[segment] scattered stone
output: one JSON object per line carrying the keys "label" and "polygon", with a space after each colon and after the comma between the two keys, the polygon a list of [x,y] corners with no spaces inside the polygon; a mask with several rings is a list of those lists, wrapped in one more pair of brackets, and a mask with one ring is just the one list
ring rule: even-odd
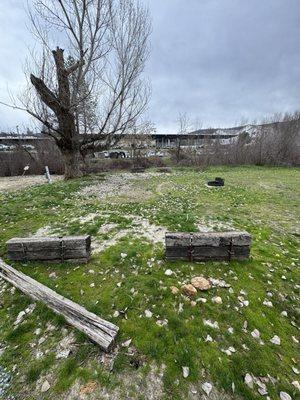
{"label": "scattered stone", "polygon": [[209,335],[208,334],[205,340],[205,342],[213,342],[213,340],[211,336]]}
{"label": "scattered stone", "polygon": [[165,272],[166,277],[167,276],[171,276],[173,273],[173,271],[169,269],[168,268]]}
{"label": "scattered stone", "polygon": [[247,386],[252,389],[253,389],[253,384],[254,386],[253,379],[252,374],[251,376],[248,372],[245,376],[244,381]]}
{"label": "scattered stone", "polygon": [[206,279],[202,277],[194,277],[193,279],[192,277],[191,283],[195,288],[200,290],[203,291],[209,290],[211,287],[211,283]]}
{"label": "scattered stone", "polygon": [[69,333],[71,334],[65,336],[58,344],[56,354],[56,359],[64,359],[68,358],[71,353],[74,349],[75,348],[76,340],[74,334],[75,333]]}
{"label": "scattered stone", "polygon": [[222,304],[222,298],[218,296],[212,298],[212,302],[215,304]]}
{"label": "scattered stone", "polygon": [[292,400],[291,396],[287,393],[282,391],[280,393],[280,400]]}
{"label": "scattered stone", "polygon": [[129,347],[132,341],[131,337],[130,339],[129,339],[121,344],[123,348],[124,347]]}
{"label": "scattered stone", "polygon": [[153,315],[153,313],[149,310],[145,310],[145,314],[146,318],[151,318]]}
{"label": "scattered stone", "polygon": [[293,381],[292,384],[299,392],[300,390],[300,385],[299,381]]}
{"label": "scattered stone", "polygon": [[202,384],[202,388],[204,392],[205,392],[207,396],[209,396],[212,390],[212,384],[208,382],[204,382],[206,383]]}
{"label": "scattered stone", "polygon": [[276,335],[271,339],[270,338],[270,342],[276,345],[280,345],[281,343],[281,342],[280,338]]}
{"label": "scattered stone", "polygon": [[271,301],[265,300],[264,299],[263,305],[268,306],[266,307],[272,308],[273,307],[273,303]]}
{"label": "scattered stone", "polygon": [[41,387],[41,391],[42,393],[46,392],[50,389],[50,385],[48,381],[46,380],[45,380],[42,385]]}
{"label": "scattered stone", "polygon": [[223,280],[216,279],[212,278],[209,278],[209,281],[213,287],[228,288],[230,288],[230,284],[228,284]]}
{"label": "scattered stone", "polygon": [[116,310],[113,314],[113,317],[117,318],[117,316],[118,318],[120,314],[119,311]]}
{"label": "scattered stone", "polygon": [[210,320],[203,320],[204,325],[207,326],[208,326],[214,329],[219,329],[219,326],[217,321],[213,322]]}
{"label": "scattered stone", "polygon": [[199,298],[198,297],[197,302],[206,303],[207,301],[207,299],[205,298]]}
{"label": "scattered stone", "polygon": [[292,367],[293,372],[297,375],[299,375],[299,370],[293,366]]}
{"label": "scattered stone", "polygon": [[190,303],[192,307],[194,307],[198,304],[197,303],[196,301],[191,301],[191,303]]}
{"label": "scattered stone", "polygon": [[128,256],[127,255],[126,253],[122,253],[120,254],[122,259],[124,259]]}
{"label": "scattered stone", "polygon": [[259,339],[260,337],[260,332],[256,329],[251,332],[251,336],[256,339]]}
{"label": "scattered stone", "polygon": [[197,293],[197,292],[196,288],[192,285],[191,284],[187,284],[182,286],[182,290],[184,293],[185,294],[190,297],[194,297]]}
{"label": "scattered stone", "polygon": [[172,294],[177,295],[180,291],[176,286],[172,286],[170,287]]}
{"label": "scattered stone", "polygon": [[157,325],[162,327],[167,325],[168,324],[168,320],[166,319],[162,320],[157,320],[156,323]]}
{"label": "scattered stone", "polygon": [[288,315],[286,311],[282,311],[281,314],[282,316],[287,317]]}
{"label": "scattered stone", "polygon": [[292,341],[293,339],[294,343],[298,344],[299,342],[299,341],[296,337],[292,336]]}
{"label": "scattered stone", "polygon": [[189,367],[184,366],[183,368],[182,366],[183,377],[186,378],[189,376]]}

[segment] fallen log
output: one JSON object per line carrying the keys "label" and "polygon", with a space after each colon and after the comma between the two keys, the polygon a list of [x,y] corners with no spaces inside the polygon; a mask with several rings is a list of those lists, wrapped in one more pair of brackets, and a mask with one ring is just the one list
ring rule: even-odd
{"label": "fallen log", "polygon": [[0,258],[0,278],[2,278],[29,296],[34,300],[43,302],[45,304],[56,313],[64,317],[68,323],[88,336],[91,340],[99,345],[103,350],[108,351],[114,341],[119,329],[117,326],[107,321],[88,311],[83,307],[72,301],[58,294],[51,289],[26,275],[18,271],[5,263]]}
{"label": "fallen log", "polygon": [[89,260],[91,252],[91,238],[88,234],[83,236],[50,237],[11,238],[7,243],[7,254],[9,259],[15,261],[41,261],[62,262],[66,261],[70,262],[85,263]]}
{"label": "fallen log", "polygon": [[249,259],[251,242],[251,235],[246,232],[241,232],[235,231],[233,232],[182,233],[166,233],[165,239],[166,249],[165,255],[167,260],[206,261],[220,261],[243,260]]}

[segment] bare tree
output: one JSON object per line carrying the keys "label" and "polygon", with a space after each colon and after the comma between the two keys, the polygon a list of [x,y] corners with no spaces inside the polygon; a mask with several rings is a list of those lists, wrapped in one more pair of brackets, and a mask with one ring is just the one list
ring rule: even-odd
{"label": "bare tree", "polygon": [[175,154],[175,159],[177,163],[180,161],[182,154],[182,149],[183,135],[188,134],[188,133],[190,129],[190,122],[188,117],[186,113],[179,113],[177,121],[178,123],[178,133],[177,131],[178,136],[176,141]]}
{"label": "bare tree", "polygon": [[[149,95],[149,86],[140,78],[149,52],[148,41],[151,29],[148,12],[137,0],[34,0],[30,15],[33,31],[41,43],[42,55],[32,54],[30,81],[35,90],[28,89],[27,94],[22,100],[23,104],[21,108],[26,110],[43,125],[44,132],[53,137],[61,151],[65,164],[65,179],[81,176],[80,159],[90,152],[100,151],[116,144],[123,134],[132,130],[146,107]],[[96,123],[88,128],[81,118],[85,118],[86,104],[95,100]]]}

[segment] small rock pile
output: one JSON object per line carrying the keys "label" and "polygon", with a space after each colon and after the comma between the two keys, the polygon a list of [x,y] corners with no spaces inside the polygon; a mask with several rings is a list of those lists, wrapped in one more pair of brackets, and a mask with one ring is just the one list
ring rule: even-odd
{"label": "small rock pile", "polygon": [[[184,284],[181,288],[181,290],[185,295],[191,298],[197,295],[198,291],[206,291],[210,289],[215,287],[228,288],[230,287],[230,285],[223,281],[218,279],[210,278],[207,279],[203,277],[199,276],[198,276],[191,279],[190,283],[186,284]],[[217,304],[221,304],[222,303],[222,299],[221,298],[217,296],[212,299],[213,302]],[[170,287],[170,288],[173,294],[177,294],[181,291],[180,290],[175,286]]]}

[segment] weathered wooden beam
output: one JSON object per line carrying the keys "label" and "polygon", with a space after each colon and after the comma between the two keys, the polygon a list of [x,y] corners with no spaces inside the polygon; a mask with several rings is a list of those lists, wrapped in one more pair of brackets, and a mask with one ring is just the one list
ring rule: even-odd
{"label": "weathered wooden beam", "polygon": [[249,258],[251,242],[251,235],[246,232],[240,232],[235,231],[231,232],[183,233],[167,233],[165,238],[166,248],[165,256],[167,260],[205,261],[213,260],[218,261],[245,260]]}
{"label": "weathered wooden beam", "polygon": [[12,238],[7,243],[7,250],[8,258],[15,261],[55,261],[59,262],[66,261],[87,262],[90,257],[91,249],[91,238],[88,234],[83,236],[55,237],[40,237],[18,238]]}
{"label": "weathered wooden beam", "polygon": [[72,301],[58,294],[54,291],[46,286],[40,283],[5,263],[0,258],[0,277],[8,282],[36,301],[40,301],[45,304],[57,314],[62,315],[66,320],[70,324],[88,336],[91,340],[99,345],[103,350],[108,351],[112,345],[119,329],[117,326],[107,321],[88,311],[83,307]]}

